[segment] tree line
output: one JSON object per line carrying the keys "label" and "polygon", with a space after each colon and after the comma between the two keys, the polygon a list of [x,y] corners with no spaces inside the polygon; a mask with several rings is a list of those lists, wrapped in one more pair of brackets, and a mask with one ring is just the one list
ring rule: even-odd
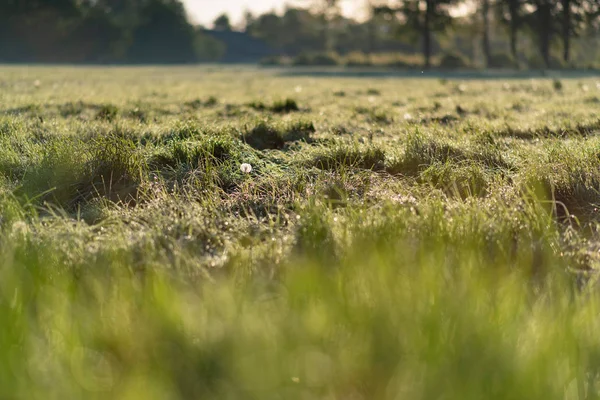
{"label": "tree line", "polygon": [[[283,13],[269,12],[258,15],[247,12],[243,20],[234,26],[225,14],[217,18],[211,28],[218,31],[237,30],[266,42],[275,54],[292,57],[308,53],[364,54],[399,53],[419,55],[426,68],[431,66],[435,57],[442,53],[452,52],[488,67],[523,60],[546,67],[598,62],[600,39],[600,0],[363,0],[363,14],[359,21],[342,15],[339,0],[306,0],[306,7],[287,7]],[[190,23],[181,0],[1,0],[0,5],[0,62],[177,63],[188,63],[219,60],[227,50],[227,44],[215,39],[204,28]]]}
{"label": "tree line", "polygon": [[188,22],[184,7],[179,0],[1,0],[0,4],[0,62],[111,63],[186,63],[218,59],[221,46]]}
{"label": "tree line", "polygon": [[[526,57],[546,67],[559,65],[566,66],[585,60],[597,63],[600,32],[600,0],[363,0],[364,8],[367,18],[360,22],[342,17],[339,0],[313,0],[309,9],[288,8],[281,16],[273,12],[255,17],[248,13],[243,24],[248,33],[263,38],[284,54],[292,55],[300,51],[334,51],[342,54],[353,51],[369,53],[381,51],[399,51],[421,53],[425,67],[431,66],[433,54],[443,50],[464,53],[473,57],[473,53],[480,53],[483,66],[494,67],[499,63],[499,54],[505,62],[517,62]],[[222,15],[215,22],[217,29],[227,29],[228,19]],[[578,46],[578,54],[574,61],[572,48],[575,41]],[[562,50],[560,57],[554,55]]]}

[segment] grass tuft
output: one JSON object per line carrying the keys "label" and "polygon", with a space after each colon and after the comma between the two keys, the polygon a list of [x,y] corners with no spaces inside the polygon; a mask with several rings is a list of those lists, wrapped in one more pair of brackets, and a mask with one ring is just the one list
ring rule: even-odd
{"label": "grass tuft", "polygon": [[310,158],[304,164],[315,167],[324,170],[340,170],[348,167],[369,170],[380,171],[384,169],[386,159],[385,152],[381,149],[377,147],[361,147],[357,145],[343,145],[339,144],[335,146],[322,147],[314,151]]}
{"label": "grass tuft", "polygon": [[243,134],[243,139],[247,144],[256,149],[261,150],[273,149],[282,150],[288,145],[294,142],[302,141],[307,143],[311,143],[312,139],[311,135],[315,132],[315,128],[312,122],[300,121],[295,122],[284,125],[274,125],[268,122],[263,121]]}
{"label": "grass tuft", "polygon": [[403,154],[388,165],[387,170],[393,174],[400,174],[412,176],[417,176],[422,172],[431,166],[438,163],[445,164],[449,162],[473,162],[478,163],[488,168],[512,170],[513,166],[507,162],[499,151],[491,146],[480,146],[470,149],[459,148],[448,143],[433,139],[426,138],[417,132],[411,135],[406,142]]}
{"label": "grass tuft", "polygon": [[119,113],[119,110],[117,106],[110,104],[105,104],[100,106],[96,114],[96,119],[101,120],[109,121],[110,122],[114,121],[117,117]]}
{"label": "grass tuft", "polygon": [[86,170],[84,178],[77,186],[78,197],[75,202],[88,201],[96,196],[105,197],[115,202],[123,202],[127,204],[135,202],[138,187],[144,173],[145,166],[141,156],[132,141],[114,134],[103,136],[99,136],[91,142],[89,150],[89,158],[85,166]]}
{"label": "grass tuft", "polygon": [[285,114],[293,112],[300,111],[300,109],[296,101],[288,98],[281,100],[274,101],[271,105],[267,105],[262,102],[252,102],[248,104],[249,107],[254,109],[258,111],[269,111],[275,113],[281,114]]}

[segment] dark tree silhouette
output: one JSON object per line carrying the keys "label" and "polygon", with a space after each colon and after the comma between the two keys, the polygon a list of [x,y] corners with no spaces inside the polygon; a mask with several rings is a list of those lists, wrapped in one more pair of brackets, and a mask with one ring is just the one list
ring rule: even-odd
{"label": "dark tree silhouette", "polygon": [[396,7],[376,7],[376,14],[390,14],[398,16],[404,24],[405,27],[415,32],[420,32],[420,35],[423,47],[423,54],[425,62],[425,68],[430,68],[431,64],[432,50],[432,38],[433,32],[441,32],[448,28],[452,22],[450,14],[451,7],[460,3],[462,0],[405,0],[399,2]]}
{"label": "dark tree silhouette", "polygon": [[227,14],[223,14],[218,17],[217,17],[213,23],[214,27],[215,30],[222,31],[230,31],[232,30],[230,22],[230,20]]}
{"label": "dark tree silhouette", "polygon": [[482,48],[485,59],[486,66],[489,67],[491,64],[491,55],[490,32],[490,0],[481,0],[482,26]]}
{"label": "dark tree silhouette", "polygon": [[177,0],[145,0],[140,6],[140,23],[133,32],[133,42],[129,52],[129,61],[137,63],[188,63],[196,60],[195,49],[195,33],[193,28],[187,21],[183,5]]}
{"label": "dark tree silhouette", "polygon": [[[0,62],[179,63],[225,60],[231,61],[240,60],[234,53],[255,55],[265,54],[269,57],[279,54],[300,59],[335,62],[341,58],[321,53],[325,50],[340,53],[351,65],[361,65],[387,58],[375,54],[398,52],[409,53],[422,52],[425,66],[430,68],[434,55],[441,50],[473,57],[474,38],[478,38],[487,65],[503,65],[492,46],[502,41],[508,44],[513,60],[520,60],[519,52],[533,64],[540,65],[531,53],[539,53],[544,65],[551,66],[552,52],[561,49],[564,65],[593,65],[599,61],[597,49],[600,38],[600,0],[361,0],[366,11],[366,20],[355,20],[340,13],[339,0],[304,0],[305,8],[287,6],[282,14],[271,12],[255,16],[247,12],[243,32],[236,32],[226,14],[215,19],[213,31],[189,23],[181,0],[0,0]],[[495,33],[496,21],[507,27],[508,36]],[[403,59],[399,59],[397,65],[407,64]],[[524,40],[531,36],[536,44]],[[459,5],[464,13],[457,13]]]}
{"label": "dark tree silhouette", "polygon": [[518,36],[524,22],[524,0],[499,0],[498,3],[499,16],[500,21],[508,26],[509,34],[509,38],[510,52],[514,60],[518,60]]}
{"label": "dark tree silhouette", "polygon": [[545,66],[551,67],[550,52],[552,39],[557,30],[556,25],[557,4],[555,0],[531,0],[531,4],[534,8],[528,17],[529,26],[535,36],[537,37],[539,49],[541,55]]}

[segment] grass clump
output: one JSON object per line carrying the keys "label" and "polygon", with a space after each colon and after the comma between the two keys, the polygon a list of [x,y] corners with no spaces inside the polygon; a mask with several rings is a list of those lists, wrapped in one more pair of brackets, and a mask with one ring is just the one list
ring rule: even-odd
{"label": "grass clump", "polygon": [[86,178],[85,164],[88,160],[88,149],[82,142],[66,139],[54,139],[45,145],[40,160],[27,166],[27,170],[22,178],[20,187],[17,192],[19,196],[24,196],[28,199],[36,199],[38,203],[49,202],[58,205],[70,205],[78,196],[78,185]]}
{"label": "grass clump", "polygon": [[406,142],[403,154],[388,165],[388,171],[393,174],[417,175],[434,164],[439,163],[444,164],[448,162],[476,162],[488,168],[509,170],[513,168],[496,149],[491,146],[469,149],[459,148],[448,143],[433,139],[425,138],[420,133],[415,133],[410,136]]}
{"label": "grass clump", "polygon": [[312,142],[311,135],[315,132],[315,128],[312,122],[300,121],[295,122],[285,125],[276,125],[263,121],[243,134],[242,138],[247,144],[256,149],[261,150],[274,149],[281,150],[291,143],[301,141],[308,143]]}
{"label": "grass clump", "polygon": [[79,116],[84,112],[86,108],[86,104],[81,101],[77,102],[68,102],[64,104],[59,106],[59,112],[62,116],[66,118],[74,116]]}
{"label": "grass clump", "polygon": [[561,92],[563,89],[563,83],[558,79],[554,79],[553,82],[553,89],[558,92]]}
{"label": "grass clump", "polygon": [[269,109],[275,113],[288,113],[298,111],[300,110],[295,100],[287,98],[288,99],[283,100],[275,101],[271,107]]}
{"label": "grass clump", "polygon": [[591,136],[600,131],[600,119],[592,119],[594,120],[583,122],[579,122],[575,124],[568,123],[563,126],[557,127],[551,127],[547,125],[534,128],[523,128],[508,126],[498,130],[494,133],[499,136],[508,137],[512,137],[524,140],[533,140],[543,138],[571,138]]}
{"label": "grass clump", "polygon": [[237,139],[230,135],[221,133],[212,135],[203,135],[190,140],[172,142],[167,146],[162,146],[153,150],[147,161],[150,171],[156,172],[168,180],[172,180],[177,190],[207,193],[210,189],[223,190],[229,193],[235,190],[244,180],[244,175],[240,169],[241,164],[251,164],[253,171],[253,175],[259,174],[265,162],[259,159],[253,149],[245,145]]}
{"label": "grass clump", "polygon": [[383,150],[375,146],[363,147],[356,145],[347,145],[337,144],[339,145],[328,147],[323,147],[315,150],[311,156],[304,164],[324,170],[337,170],[347,168],[355,168],[369,170],[380,171],[385,168],[386,155]]}
{"label": "grass clump", "polygon": [[132,141],[117,135],[100,136],[94,139],[89,146],[89,158],[85,166],[86,172],[82,181],[77,186],[78,195],[77,203],[98,196],[105,197],[115,202],[119,201],[130,203],[136,200],[137,189],[141,181],[145,168],[142,158]]}
{"label": "grass clump", "polygon": [[489,172],[487,172],[485,166],[475,162],[457,163],[451,162],[434,164],[422,172],[419,178],[422,182],[433,185],[432,186],[440,189],[446,194],[460,198],[465,199],[472,196],[478,197],[485,196],[488,192],[488,186],[490,182]]}
{"label": "grass clump", "polygon": [[184,106],[191,109],[196,110],[200,109],[203,107],[212,107],[217,106],[219,102],[217,97],[213,96],[209,96],[206,100],[199,99],[195,99],[184,103]]}
{"label": "grass clump", "polygon": [[268,111],[279,114],[285,114],[300,111],[300,109],[297,103],[294,99],[286,98],[286,99],[274,101],[271,105],[267,105],[262,102],[253,102],[249,103],[249,107],[259,111]]}
{"label": "grass clump", "polygon": [[119,113],[119,108],[116,106],[112,104],[105,104],[100,106],[96,114],[96,119],[101,120],[112,122],[116,119]]}
{"label": "grass clump", "polygon": [[393,122],[393,118],[388,111],[382,109],[374,108],[366,112],[369,120],[373,123],[378,124],[390,124]]}
{"label": "grass clump", "polygon": [[55,138],[45,143],[39,159],[30,160],[21,179],[16,194],[39,204],[49,203],[56,207],[63,208],[67,211],[72,211],[78,206],[100,197],[116,202],[131,202],[135,200],[137,188],[141,182],[144,171],[144,164],[133,142],[113,133],[93,137],[88,143],[72,138]]}
{"label": "grass clump", "polygon": [[595,139],[590,142],[586,140],[569,143],[555,143],[550,145],[540,158],[532,162],[525,177],[525,186],[535,189],[541,198],[550,200],[554,213],[561,218],[578,217],[583,223],[595,218],[600,197],[600,169],[598,144]]}
{"label": "grass clump", "polygon": [[150,167],[155,169],[176,168],[183,165],[191,167],[196,167],[210,163],[211,164],[219,165],[235,159],[239,159],[240,152],[233,139],[225,136],[215,137],[204,137],[194,140],[180,141],[174,142],[168,147],[161,149],[149,159],[148,163]]}

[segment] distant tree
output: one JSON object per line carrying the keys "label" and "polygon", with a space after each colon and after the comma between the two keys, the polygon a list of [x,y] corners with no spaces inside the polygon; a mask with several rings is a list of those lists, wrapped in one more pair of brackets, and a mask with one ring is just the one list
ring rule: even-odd
{"label": "distant tree", "polygon": [[509,33],[510,51],[514,60],[518,60],[518,35],[524,24],[524,12],[525,0],[499,0],[497,3],[497,8],[500,17],[499,20],[509,27]]}
{"label": "distant tree", "polygon": [[198,61],[203,62],[217,62],[221,60],[226,51],[225,45],[218,40],[213,38],[205,33],[203,27],[197,27],[196,32],[195,51]]}
{"label": "distant tree", "polygon": [[74,62],[109,62],[123,57],[125,49],[125,34],[123,28],[120,27],[112,16],[110,10],[102,7],[98,5],[94,5],[84,12],[83,16],[73,22],[70,34],[63,46],[68,44],[71,55],[69,58]]}
{"label": "distant tree", "polygon": [[324,42],[328,40],[323,35],[323,29],[321,16],[315,15],[306,9],[288,7],[281,18],[280,23],[280,27],[281,33],[280,44],[284,51],[289,54],[295,54],[306,51],[322,50],[331,49],[333,44],[328,45]]}
{"label": "distant tree", "polygon": [[244,32],[249,33],[250,33],[251,28],[256,20],[255,16],[253,15],[251,11],[247,10],[246,10],[244,14],[243,23],[243,28]]}
{"label": "distant tree", "polygon": [[482,27],[482,49],[484,56],[486,65],[488,68],[491,64],[491,57],[490,30],[490,0],[481,0]]}
{"label": "distant tree", "polygon": [[561,0],[560,8],[561,8],[562,29],[561,29],[563,48],[563,61],[568,64],[571,60],[571,39],[580,36],[586,29],[587,25],[593,24],[589,17],[598,19],[598,11],[600,11],[600,0]]}
{"label": "distant tree", "polygon": [[218,17],[217,17],[213,23],[214,27],[215,30],[222,31],[231,31],[232,29],[231,25],[230,20],[227,14],[223,14]]}
{"label": "distant tree", "polygon": [[314,7],[317,13],[320,17],[321,25],[321,34],[324,50],[330,50],[334,47],[332,29],[332,21],[340,15],[340,9],[339,0],[314,0]]}
{"label": "distant tree", "polygon": [[140,22],[133,32],[133,42],[129,51],[129,61],[140,63],[186,63],[195,61],[196,35],[193,28],[187,21],[184,7],[179,0],[143,0],[139,12]]}
{"label": "distant tree", "polygon": [[14,0],[8,2],[9,16],[7,37],[8,43],[4,42],[10,47],[9,58],[11,53],[20,61],[42,61],[46,62],[69,61],[69,47],[63,45],[69,40],[71,23],[82,16],[82,4],[75,0],[58,0],[54,1],[32,0]]}
{"label": "distant tree", "polygon": [[433,32],[443,32],[451,25],[452,19],[450,12],[452,8],[461,2],[461,0],[399,0],[397,7],[393,7],[385,6],[376,8],[376,14],[380,14],[396,15],[403,24],[404,32],[411,34],[418,34],[422,40],[425,68],[430,68],[431,64],[432,48],[432,36]]}
{"label": "distant tree", "polygon": [[367,30],[367,53],[372,53],[375,51],[377,38],[377,30],[379,25],[380,19],[377,13],[377,9],[376,4],[374,0],[365,0],[364,10],[369,17],[365,23]]}
{"label": "distant tree", "polygon": [[281,18],[275,12],[268,12],[257,17],[255,21],[251,25],[247,27],[247,31],[255,37],[263,39],[273,47],[281,49],[283,40],[284,38],[282,34],[282,25]]}
{"label": "distant tree", "polygon": [[567,64],[570,59],[570,42],[571,36],[573,32],[573,25],[571,20],[572,16],[572,9],[574,6],[574,0],[561,0],[562,14],[562,29],[563,51],[563,59]]}
{"label": "distant tree", "polygon": [[551,67],[550,55],[551,45],[554,34],[558,31],[557,26],[557,21],[558,5],[556,0],[529,0],[529,4],[533,10],[526,16],[526,20],[531,31],[538,41],[539,50],[546,67]]}

